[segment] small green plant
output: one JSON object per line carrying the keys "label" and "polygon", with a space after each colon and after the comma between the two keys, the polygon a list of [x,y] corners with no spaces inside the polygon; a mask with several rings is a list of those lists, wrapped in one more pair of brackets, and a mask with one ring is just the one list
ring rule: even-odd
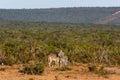
{"label": "small green plant", "polygon": [[102,75],[106,75],[110,73],[108,73],[104,70],[104,66],[102,66],[98,69],[97,74]]}
{"label": "small green plant", "polygon": [[29,78],[29,80],[35,80],[33,78]]}
{"label": "small green plant", "polygon": [[9,56],[9,57],[2,59],[2,62],[6,65],[10,65],[11,66],[16,63],[16,59],[12,56]]}
{"label": "small green plant", "polygon": [[104,70],[104,66],[100,66],[100,67],[93,65],[89,66],[88,68],[90,72],[94,72],[94,73],[102,76],[106,76],[108,73]]}
{"label": "small green plant", "polygon": [[0,71],[5,71],[5,68],[0,68]]}
{"label": "small green plant", "polygon": [[67,71],[72,70],[72,69],[66,66],[63,67],[57,68],[56,67],[55,71]]}
{"label": "small green plant", "polygon": [[32,65],[25,65],[23,69],[24,70],[19,71],[27,74],[36,74],[41,75],[44,71],[44,65],[42,64],[36,64]]}
{"label": "small green plant", "polygon": [[93,65],[92,65],[88,67],[89,71],[92,72],[96,72],[97,70],[97,66]]}

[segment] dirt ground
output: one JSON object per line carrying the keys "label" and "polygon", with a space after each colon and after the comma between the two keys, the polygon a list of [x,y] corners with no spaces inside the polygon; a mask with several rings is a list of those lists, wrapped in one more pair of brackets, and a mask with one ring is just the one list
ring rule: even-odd
{"label": "dirt ground", "polygon": [[22,73],[19,72],[19,69],[22,67],[20,66],[15,65],[13,66],[0,66],[0,68],[5,68],[5,71],[0,71],[0,80],[120,80],[120,74],[110,74],[106,76],[101,76],[97,74],[95,74],[91,72],[89,72],[86,65],[85,65],[80,66],[82,65],[72,66],[69,67],[73,69],[69,71],[57,71],[53,70],[56,68],[50,68],[46,67],[44,73],[41,75],[29,75]]}

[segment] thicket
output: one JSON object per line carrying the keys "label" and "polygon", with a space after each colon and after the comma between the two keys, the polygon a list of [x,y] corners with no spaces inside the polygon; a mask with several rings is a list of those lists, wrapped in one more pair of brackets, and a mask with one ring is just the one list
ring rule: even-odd
{"label": "thicket", "polygon": [[25,65],[23,69],[19,71],[27,74],[34,74],[41,75],[44,71],[44,65],[42,64],[36,64],[32,65],[34,64],[28,64],[30,65]]}
{"label": "thicket", "polygon": [[0,23],[0,63],[3,63],[7,65],[18,64],[23,64],[31,62],[29,61],[33,61],[36,63],[43,63],[47,65],[47,56],[51,53],[56,53],[58,49],[62,49],[68,57],[70,62],[73,63],[77,62],[86,63],[96,63],[101,64],[116,65],[120,65],[120,26],[97,25],[89,24],[83,24],[63,23],[57,23],[37,22],[15,22],[3,21],[1,22]]}

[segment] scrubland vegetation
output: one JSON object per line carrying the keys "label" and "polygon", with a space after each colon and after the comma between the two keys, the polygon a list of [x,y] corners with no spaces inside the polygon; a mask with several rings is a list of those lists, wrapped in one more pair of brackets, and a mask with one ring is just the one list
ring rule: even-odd
{"label": "scrubland vegetation", "polygon": [[56,53],[58,49],[62,49],[68,57],[71,64],[78,63],[90,63],[97,64],[116,65],[120,65],[120,26],[97,25],[89,24],[83,24],[63,23],[58,23],[38,22],[15,22],[3,21],[1,22],[0,23],[0,64],[4,63],[6,65],[21,64],[25,64],[31,62],[38,64],[40,63],[47,65],[47,56],[51,53]]}

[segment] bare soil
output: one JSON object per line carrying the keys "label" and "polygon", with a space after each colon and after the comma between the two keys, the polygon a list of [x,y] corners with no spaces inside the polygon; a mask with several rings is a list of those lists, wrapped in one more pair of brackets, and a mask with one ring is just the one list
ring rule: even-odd
{"label": "bare soil", "polygon": [[[23,67],[21,66],[15,65],[13,66],[0,66],[0,68],[5,68],[5,70],[4,71],[0,71],[0,80],[120,80],[120,74],[114,74],[104,75],[106,76],[102,75],[103,76],[93,73],[94,72],[89,72],[86,65],[82,65],[70,66],[69,67],[73,69],[69,71],[55,71],[55,68],[50,68],[46,67],[44,73],[41,75],[30,75],[22,73],[19,72],[19,69]],[[105,69],[108,70],[113,68],[107,68],[109,69]]]}

